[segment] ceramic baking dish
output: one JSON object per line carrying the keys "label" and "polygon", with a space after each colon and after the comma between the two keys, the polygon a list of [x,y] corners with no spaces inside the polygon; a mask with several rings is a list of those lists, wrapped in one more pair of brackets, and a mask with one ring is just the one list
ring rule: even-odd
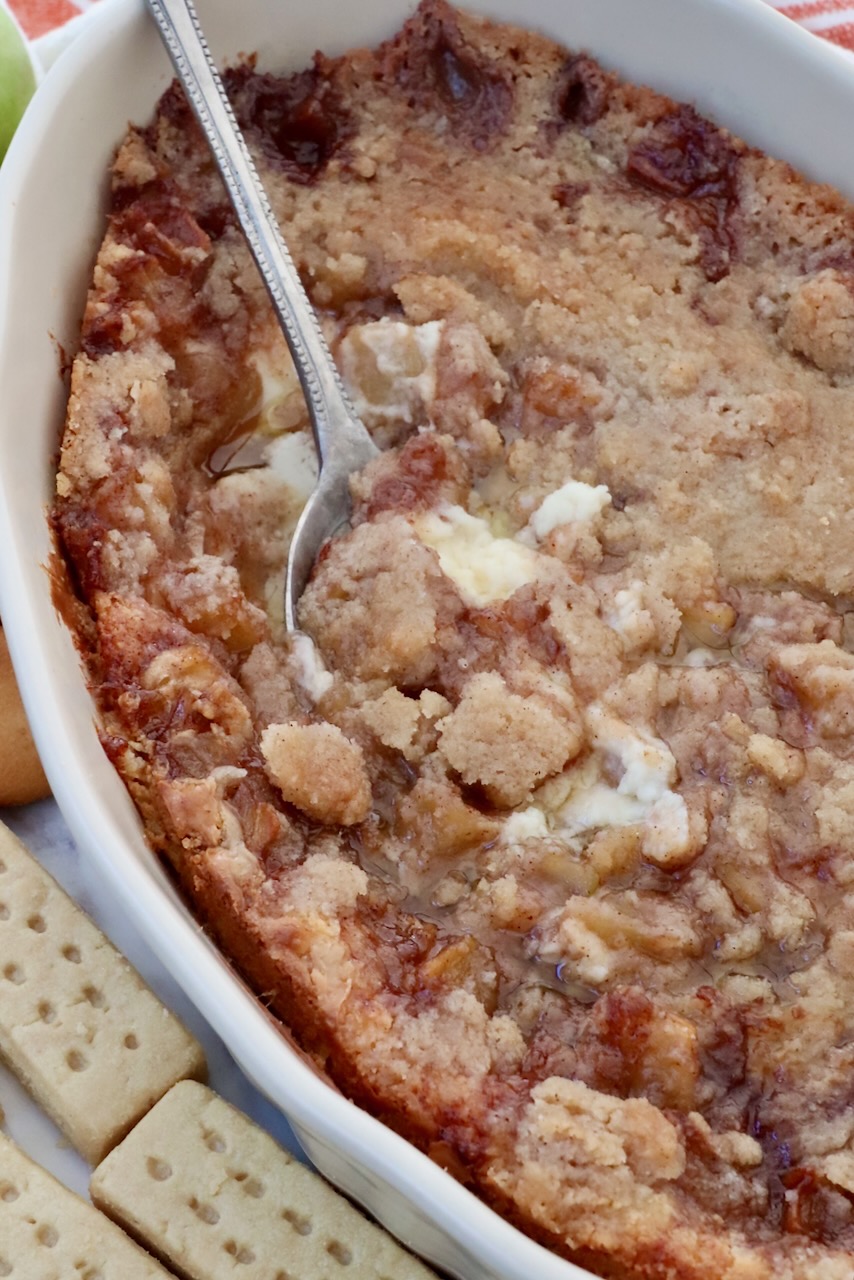
{"label": "ceramic baking dish", "polygon": [[[140,0],[103,0],[81,37],[50,71],[23,123],[0,176],[0,609],[38,745],[57,799],[94,875],[98,875],[258,1086],[285,1112],[316,1166],[416,1250],[461,1280],[565,1280],[585,1274],[533,1243],[483,1205],[428,1159],[329,1087],[299,1058],[192,919],[143,839],[134,808],[99,744],[90,700],[75,649],[51,602],[49,566],[52,550],[47,518],[65,396],[60,364],[74,350],[87,282],[103,228],[102,211],[109,161],[128,120],[145,121],[171,76],[165,55]],[[808,35],[758,0],[472,0],[471,8],[542,30],[569,45],[589,49],[609,66],[697,106],[753,143],[854,196],[854,59]],[[297,68],[319,47],[334,53],[390,35],[412,9],[406,0],[367,0],[342,8],[339,0],[199,1],[202,18],[218,59],[257,49],[262,67]]]}

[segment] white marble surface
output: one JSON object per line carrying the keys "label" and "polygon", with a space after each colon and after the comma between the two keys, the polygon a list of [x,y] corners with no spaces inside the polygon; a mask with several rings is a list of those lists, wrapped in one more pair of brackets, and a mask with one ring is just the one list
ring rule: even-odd
{"label": "white marble surface", "polygon": [[[0,818],[22,839],[31,851],[129,959],[164,1002],[182,1019],[203,1044],[209,1065],[211,1086],[221,1095],[248,1114],[289,1149],[302,1156],[293,1133],[283,1116],[257,1092],[238,1068],[217,1036],[213,1033],[100,884],[95,881],[77,849],[55,803],[49,800],[21,809],[0,809]],[[8,1070],[0,1064],[0,1105],[5,1113],[5,1131],[36,1160],[81,1196],[87,1194],[89,1166],[73,1151],[50,1120],[37,1107]]]}

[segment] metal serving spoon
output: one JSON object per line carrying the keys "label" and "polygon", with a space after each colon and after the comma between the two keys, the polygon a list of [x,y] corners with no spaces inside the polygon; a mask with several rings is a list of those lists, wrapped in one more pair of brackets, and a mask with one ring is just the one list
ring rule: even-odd
{"label": "metal serving spoon", "polygon": [[319,458],[319,479],[299,518],[289,549],[285,594],[285,618],[288,631],[298,631],[296,607],[322,543],[348,521],[351,509],[348,477],[379,452],[349,401],[315,313],[297,273],[216,70],[191,0],[147,0],[178,76],[208,142],[244,234],[265,283],[291,353],[306,400]]}

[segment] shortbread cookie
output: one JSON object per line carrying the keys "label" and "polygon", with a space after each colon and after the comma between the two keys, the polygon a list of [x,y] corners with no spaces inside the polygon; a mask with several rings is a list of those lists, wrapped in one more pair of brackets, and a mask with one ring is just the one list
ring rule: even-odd
{"label": "shortbread cookie", "polygon": [[434,1274],[369,1221],[320,1178],[277,1145],[270,1136],[204,1086],[188,1081],[176,1085],[94,1172],[90,1188],[93,1202],[164,1259],[177,1273],[193,1280],[226,1280],[240,1267],[241,1274],[279,1280],[330,1280],[345,1273],[349,1280],[426,1280]]}
{"label": "shortbread cookie", "polygon": [[110,1280],[167,1280],[167,1273],[161,1265],[130,1240],[113,1222],[81,1200],[28,1158],[12,1141],[0,1134],[0,1275],[15,1280]]}
{"label": "shortbread cookie", "polygon": [[0,626],[0,805],[15,805],[26,804],[49,795],[50,789],[35,747],[21,700],[4,633]]}
{"label": "shortbread cookie", "polygon": [[132,967],[31,856],[11,832],[0,824],[0,1053],[83,1156],[95,1165],[177,1079],[205,1074],[202,1048],[152,993]]}

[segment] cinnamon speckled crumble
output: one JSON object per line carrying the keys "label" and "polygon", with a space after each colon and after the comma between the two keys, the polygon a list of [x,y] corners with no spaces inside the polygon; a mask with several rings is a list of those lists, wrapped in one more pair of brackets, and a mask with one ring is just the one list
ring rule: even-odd
{"label": "cinnamon speckled crumble", "polygon": [[332,1079],[533,1235],[601,1275],[667,1280],[847,1280],[854,1269],[854,550],[854,210],[833,191],[809,184],[683,105],[617,80],[590,57],[427,0],[394,40],[282,79],[244,64],[227,77],[235,107],[354,400],[384,452],[353,481],[354,527],[323,551],[301,606],[301,624],[315,645],[284,636],[280,606],[287,541],[314,475],[305,411],[288,355],[201,138],[176,87],[145,129],[131,129],[115,160],[108,227],[89,293],[57,480],[56,527],[91,622],[86,651],[108,751],[138,804],[151,843],[169,859],[200,917]]}

